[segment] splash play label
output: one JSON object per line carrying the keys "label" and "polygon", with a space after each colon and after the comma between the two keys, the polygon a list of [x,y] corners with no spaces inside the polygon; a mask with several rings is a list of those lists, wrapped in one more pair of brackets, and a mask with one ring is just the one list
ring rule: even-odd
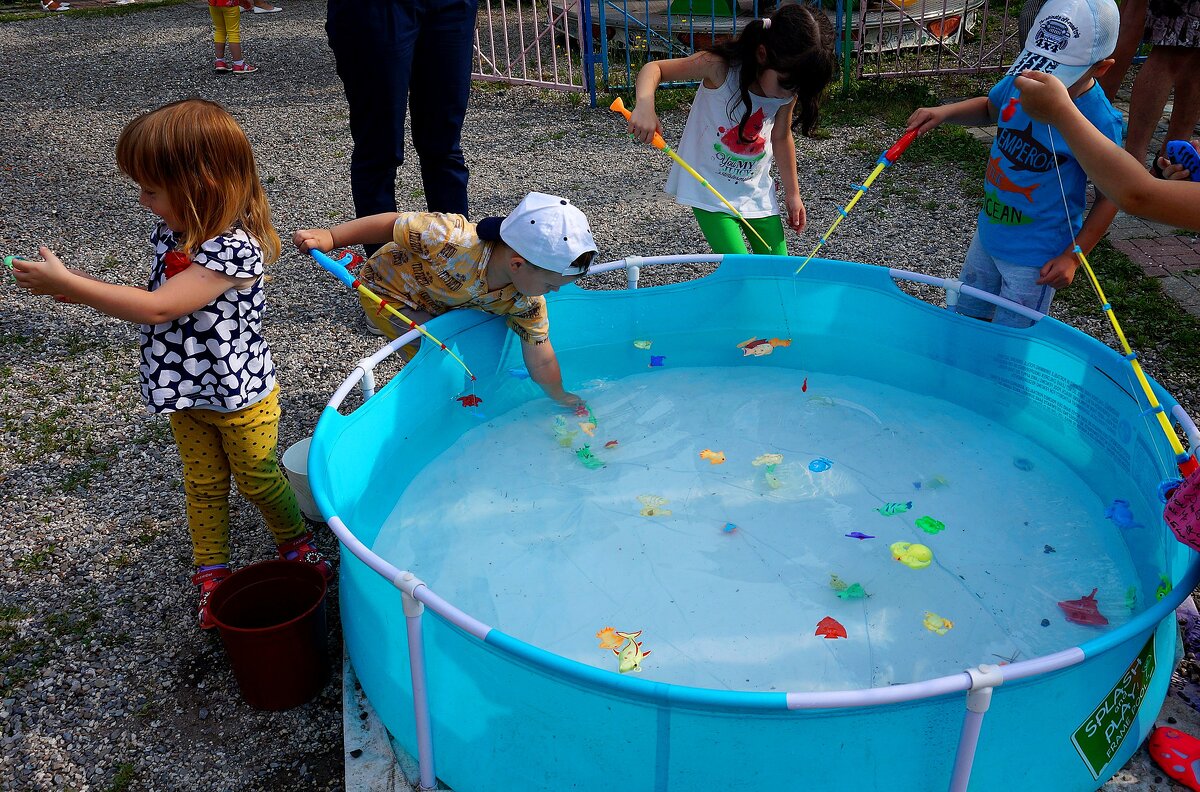
{"label": "splash play label", "polygon": [[1115,756],[1136,717],[1155,669],[1154,635],[1152,633],[1141,651],[1105,698],[1076,730],[1072,736],[1072,742],[1093,777],[1099,779],[1101,771]]}

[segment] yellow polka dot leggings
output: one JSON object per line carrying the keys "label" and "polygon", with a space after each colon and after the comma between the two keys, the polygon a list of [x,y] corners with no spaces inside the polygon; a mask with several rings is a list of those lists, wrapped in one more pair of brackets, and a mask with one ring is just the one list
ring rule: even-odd
{"label": "yellow polka dot leggings", "polygon": [[176,411],[169,416],[172,431],[182,459],[189,529],[193,546],[194,561],[197,566],[229,563],[230,557],[229,514],[230,475],[236,482],[238,491],[258,508],[278,545],[300,535],[306,531],[294,494],[276,459],[279,414],[278,385],[266,398],[244,409],[229,413],[195,408]]}

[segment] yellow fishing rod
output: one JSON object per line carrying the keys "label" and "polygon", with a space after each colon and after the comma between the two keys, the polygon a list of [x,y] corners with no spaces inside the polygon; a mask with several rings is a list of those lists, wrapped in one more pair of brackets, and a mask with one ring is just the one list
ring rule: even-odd
{"label": "yellow fishing rod", "polygon": [[[722,202],[737,219],[741,221],[750,232],[769,250],[771,247],[740,212],[727,200],[702,176],[686,162],[668,145],[659,133],[655,132],[651,145],[665,153],[683,169],[705,187]],[[622,115],[628,120],[631,118],[631,112],[625,107],[621,98],[617,97],[611,105],[609,109]]]}
{"label": "yellow fishing rod", "polygon": [[906,133],[890,148],[880,156],[874,169],[862,185],[855,185],[856,193],[844,208],[838,208],[839,214],[825,234],[821,236],[817,244],[812,251],[796,270],[794,274],[798,274],[825,244],[843,219],[847,216],[862,196],[871,186],[875,180],[886,168],[891,166],[917,137],[917,130],[913,129]]}
{"label": "yellow fishing rod", "polygon": [[375,293],[351,273],[346,266],[353,261],[353,254],[348,252],[341,260],[335,260],[319,250],[313,249],[308,252],[323,268],[343,283],[356,291],[378,306],[380,312],[386,312],[397,318],[411,329],[415,330],[435,344],[462,366],[472,381],[477,380],[475,376],[459,356],[449,349],[447,345],[427,331],[423,325],[417,323],[394,308],[392,304]]}

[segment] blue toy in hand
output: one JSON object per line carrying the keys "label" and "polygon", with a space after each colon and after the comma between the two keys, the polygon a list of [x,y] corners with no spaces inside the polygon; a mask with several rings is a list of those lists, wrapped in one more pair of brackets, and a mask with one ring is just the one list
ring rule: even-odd
{"label": "blue toy in hand", "polygon": [[1200,155],[1190,143],[1184,140],[1175,140],[1167,143],[1165,150],[1166,156],[1172,163],[1180,165],[1189,171],[1189,177],[1191,182],[1200,182]]}

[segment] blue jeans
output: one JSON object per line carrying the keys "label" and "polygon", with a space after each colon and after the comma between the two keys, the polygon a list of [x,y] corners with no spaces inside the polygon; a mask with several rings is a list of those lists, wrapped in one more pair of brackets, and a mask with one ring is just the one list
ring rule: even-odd
{"label": "blue jeans", "polygon": [[[1016,264],[992,257],[984,248],[976,233],[970,244],[959,279],[965,284],[1009,300],[1042,313],[1047,313],[1056,290],[1052,287],[1035,283],[1040,277],[1040,267]],[[994,304],[963,294],[958,299],[956,310],[960,314],[991,321],[999,325],[1022,328],[1030,326],[1033,322],[1025,317],[1008,310],[998,309]]]}
{"label": "blue jeans", "polygon": [[357,217],[396,211],[395,185],[397,168],[403,163],[405,108],[411,113],[413,142],[419,156],[428,210],[467,215],[467,169],[460,145],[461,129],[468,103],[477,4],[476,0],[329,0],[326,30],[349,106],[350,127],[354,143],[350,169],[352,193]]}

